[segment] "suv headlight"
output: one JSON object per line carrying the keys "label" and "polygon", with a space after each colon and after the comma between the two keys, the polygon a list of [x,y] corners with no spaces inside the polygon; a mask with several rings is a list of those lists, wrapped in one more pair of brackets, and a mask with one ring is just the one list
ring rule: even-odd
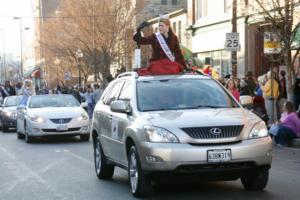
{"label": "suv headlight", "polygon": [[28,116],[31,121],[39,123],[43,123],[44,121],[44,119],[42,117],[33,115],[28,115]]}
{"label": "suv headlight", "polygon": [[89,115],[88,117],[87,113],[83,113],[76,119],[80,121],[86,120],[89,120]]}
{"label": "suv headlight", "polygon": [[259,122],[261,123],[257,123],[252,129],[249,135],[249,139],[258,138],[265,137],[269,135],[268,130],[264,122]]}
{"label": "suv headlight", "polygon": [[167,130],[163,128],[151,126],[144,126],[144,130],[147,138],[149,142],[166,143],[179,143],[179,140],[174,134]]}

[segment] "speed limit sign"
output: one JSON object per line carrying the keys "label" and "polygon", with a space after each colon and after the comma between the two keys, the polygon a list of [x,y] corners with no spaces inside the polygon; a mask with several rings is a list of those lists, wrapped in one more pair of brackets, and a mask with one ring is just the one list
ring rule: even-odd
{"label": "speed limit sign", "polygon": [[235,32],[231,32],[233,33],[226,33],[226,39],[225,46],[225,50],[230,51],[238,51],[240,50],[239,37],[239,33]]}

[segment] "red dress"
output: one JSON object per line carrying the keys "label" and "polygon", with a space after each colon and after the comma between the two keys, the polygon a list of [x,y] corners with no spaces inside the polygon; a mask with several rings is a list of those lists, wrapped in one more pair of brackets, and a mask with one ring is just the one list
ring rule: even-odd
{"label": "red dress", "polygon": [[[184,67],[186,67],[185,61],[180,48],[178,40],[176,36],[170,33],[168,38],[167,38],[163,35],[162,35],[166,42],[170,50],[174,55],[175,59],[175,63],[169,60],[169,59],[161,47],[160,43],[157,39],[155,34],[151,34],[151,35],[147,37],[143,37],[138,34],[138,33],[134,35],[134,40],[139,42],[140,44],[145,45],[151,45],[152,47],[152,55],[150,59],[150,64],[148,68],[149,69],[151,70],[152,74],[160,73],[159,70],[164,70],[164,69],[161,68],[166,67],[169,69],[165,69],[166,71],[169,70],[174,71],[170,73],[172,74],[177,72],[175,71],[182,72]],[[167,66],[169,65],[174,65],[177,69]]]}

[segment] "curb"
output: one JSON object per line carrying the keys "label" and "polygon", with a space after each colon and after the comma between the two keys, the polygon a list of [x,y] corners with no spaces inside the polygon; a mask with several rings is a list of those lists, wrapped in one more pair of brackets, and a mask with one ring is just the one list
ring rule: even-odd
{"label": "curb", "polygon": [[298,139],[294,139],[290,141],[288,146],[291,147],[295,147],[300,148],[300,138],[296,138]]}

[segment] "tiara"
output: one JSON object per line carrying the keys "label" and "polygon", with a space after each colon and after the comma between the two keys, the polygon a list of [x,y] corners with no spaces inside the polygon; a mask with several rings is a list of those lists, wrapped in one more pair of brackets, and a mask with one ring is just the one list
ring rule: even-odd
{"label": "tiara", "polygon": [[169,19],[169,15],[164,14],[166,15],[160,14],[159,16],[159,20],[165,19]]}

